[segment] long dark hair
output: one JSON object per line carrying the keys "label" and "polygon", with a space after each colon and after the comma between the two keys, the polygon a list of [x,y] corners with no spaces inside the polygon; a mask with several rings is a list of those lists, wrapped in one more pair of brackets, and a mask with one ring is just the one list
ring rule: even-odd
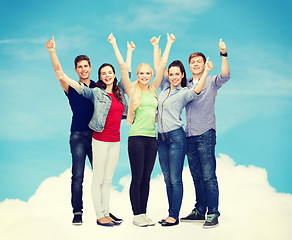
{"label": "long dark hair", "polygon": [[186,72],[184,66],[181,61],[177,60],[174,61],[169,65],[168,70],[168,72],[170,68],[173,67],[179,67],[181,72],[183,75],[182,82],[181,80],[181,85],[182,87],[186,87],[187,78],[186,77]]}
{"label": "long dark hair", "polygon": [[[101,69],[108,66],[112,68],[112,69],[115,74],[115,70],[114,68],[111,64],[107,63],[105,63],[101,65],[98,70],[98,81],[96,82],[96,86],[100,88],[106,89],[106,84],[100,79]],[[120,92],[120,90],[118,86],[117,85],[117,78],[115,77],[113,84],[113,88],[112,90],[115,97],[117,99],[121,102],[123,101],[122,96]]]}

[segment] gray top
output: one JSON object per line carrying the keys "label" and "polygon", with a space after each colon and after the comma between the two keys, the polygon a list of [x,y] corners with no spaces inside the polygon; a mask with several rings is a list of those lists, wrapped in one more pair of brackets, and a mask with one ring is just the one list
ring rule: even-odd
{"label": "gray top", "polygon": [[[215,97],[216,99],[218,89],[225,83],[230,79],[230,73],[225,75],[221,74],[207,76],[207,78],[203,88],[200,94],[198,95],[196,100],[188,103],[186,107],[186,128],[185,130],[187,137],[200,135],[209,130],[212,129],[216,130],[215,106]],[[198,80],[194,82],[192,78],[187,80],[187,88],[192,89],[198,84]]]}
{"label": "gray top", "polygon": [[184,125],[183,121],[181,119],[181,114],[183,109],[190,101],[194,100],[197,96],[193,89],[188,89],[187,87],[183,88],[179,86],[174,88],[170,93],[170,84],[167,77],[163,79],[161,86],[161,92],[158,99],[158,117],[157,121],[158,125],[158,132],[163,133],[178,129]]}

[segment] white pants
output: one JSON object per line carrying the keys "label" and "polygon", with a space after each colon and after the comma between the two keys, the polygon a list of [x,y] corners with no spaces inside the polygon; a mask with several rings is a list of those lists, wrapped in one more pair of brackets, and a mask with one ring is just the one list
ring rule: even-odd
{"label": "white pants", "polygon": [[112,178],[118,161],[120,145],[120,142],[104,142],[92,139],[93,163],[93,173],[91,189],[92,198],[96,214],[97,219],[107,216],[109,216],[109,204]]}

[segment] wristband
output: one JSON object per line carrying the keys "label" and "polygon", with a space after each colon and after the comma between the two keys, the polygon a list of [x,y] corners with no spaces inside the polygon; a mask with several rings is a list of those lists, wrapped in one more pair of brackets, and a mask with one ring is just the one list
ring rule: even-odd
{"label": "wristband", "polygon": [[221,51],[220,54],[221,58],[222,56],[227,57],[227,52],[223,54]]}

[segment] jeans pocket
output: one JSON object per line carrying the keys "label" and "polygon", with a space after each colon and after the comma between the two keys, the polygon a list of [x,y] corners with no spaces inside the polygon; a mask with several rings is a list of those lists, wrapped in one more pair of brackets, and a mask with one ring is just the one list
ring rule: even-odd
{"label": "jeans pocket", "polygon": [[186,139],[185,134],[179,133],[170,137],[169,138],[170,142],[176,143],[178,142],[183,143],[181,142],[186,141]]}

